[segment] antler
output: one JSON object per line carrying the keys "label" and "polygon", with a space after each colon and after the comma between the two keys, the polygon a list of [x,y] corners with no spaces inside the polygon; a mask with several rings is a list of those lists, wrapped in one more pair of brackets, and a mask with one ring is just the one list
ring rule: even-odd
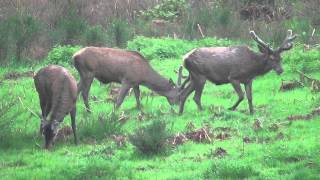
{"label": "antler", "polygon": [[290,28],[287,33],[287,35],[284,41],[280,47],[279,46],[278,51],[283,52],[281,51],[289,50],[293,47],[293,43],[291,42],[297,37],[296,33],[295,35],[292,35],[292,31]]}
{"label": "antler", "polygon": [[252,31],[251,29],[250,34],[253,40],[255,40],[258,44],[264,48],[269,50],[272,51],[271,46],[270,48],[269,44],[265,43],[262,39],[259,38],[253,30]]}
{"label": "antler", "polygon": [[178,76],[177,83],[178,86],[181,86],[181,82],[183,77],[182,78],[183,75],[182,74],[183,66],[180,66],[178,72],[177,71]]}

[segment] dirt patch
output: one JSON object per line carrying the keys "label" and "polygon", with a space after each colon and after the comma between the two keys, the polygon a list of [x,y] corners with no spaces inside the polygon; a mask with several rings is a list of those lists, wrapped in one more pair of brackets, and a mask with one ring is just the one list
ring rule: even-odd
{"label": "dirt patch", "polygon": [[73,131],[71,127],[69,126],[65,126],[61,128],[60,128],[56,137],[56,141],[66,141],[69,137],[70,136],[73,134]]}
{"label": "dirt patch", "polygon": [[296,88],[303,87],[303,84],[301,82],[294,80],[292,81],[283,81],[281,82],[280,91],[287,91],[292,90]]}
{"label": "dirt patch", "polygon": [[290,121],[306,120],[311,120],[313,117],[318,116],[320,115],[320,107],[317,108],[312,110],[309,114],[301,115],[292,115],[286,118]]}
{"label": "dirt patch", "polygon": [[113,135],[112,137],[114,142],[116,143],[118,147],[126,147],[127,137],[124,135]]}
{"label": "dirt patch", "polygon": [[168,143],[175,146],[182,144],[189,140],[196,142],[203,143],[211,143],[212,141],[213,133],[208,130],[210,129],[206,128],[201,128],[185,133],[178,133],[174,136],[168,139]]}
{"label": "dirt patch", "polygon": [[16,72],[15,71],[7,73],[4,77],[5,80],[15,80],[26,77],[32,77],[34,76],[34,72],[33,71],[21,72]]}
{"label": "dirt patch", "polygon": [[224,149],[220,147],[216,148],[216,149],[214,153],[214,156],[220,158],[221,158],[227,155],[227,151]]}
{"label": "dirt patch", "polygon": [[[214,139],[222,141],[223,140],[227,140],[231,138],[231,133],[236,133],[237,131],[238,130],[228,127],[218,127],[210,130],[210,128],[206,126],[203,126],[205,127],[199,129],[195,129],[192,123],[189,123],[186,127],[190,130],[186,133],[182,133],[180,132],[175,135],[167,140],[169,144],[176,146],[179,145],[183,144],[189,140],[194,142],[201,143],[211,143]],[[189,128],[190,124],[192,124],[191,128],[190,126]]]}

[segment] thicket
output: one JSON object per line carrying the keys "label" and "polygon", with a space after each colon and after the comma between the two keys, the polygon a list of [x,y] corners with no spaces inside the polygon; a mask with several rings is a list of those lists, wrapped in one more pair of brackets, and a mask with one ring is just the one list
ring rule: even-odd
{"label": "thicket", "polygon": [[[302,43],[314,45],[318,44],[320,33],[319,29],[320,21],[318,14],[319,1],[314,1],[244,0],[237,1],[229,0],[224,1],[218,0],[133,0],[127,1],[107,0],[99,1],[99,5],[92,1],[81,0],[77,1],[44,1],[41,5],[35,1],[31,0],[27,3],[23,1],[9,3],[5,0],[0,2],[2,9],[0,19],[0,63],[11,61],[20,61],[26,59],[44,58],[52,47],[70,45],[119,47],[123,48],[127,46],[127,42],[137,36],[170,37],[191,40],[212,37],[247,40],[249,39],[248,29],[253,29],[267,42],[275,46],[281,44],[287,29],[291,28],[296,33],[300,35],[298,40]],[[176,52],[164,52],[159,46],[158,57],[165,58],[168,53],[170,57]]]}
{"label": "thicket", "polygon": [[136,131],[135,133],[130,136],[129,137],[130,142],[137,148],[137,150],[145,154],[153,154],[162,153],[166,151],[168,146],[167,142],[167,138],[171,135],[170,131],[166,128],[166,124],[164,121],[160,120],[154,120],[149,124],[137,130]]}

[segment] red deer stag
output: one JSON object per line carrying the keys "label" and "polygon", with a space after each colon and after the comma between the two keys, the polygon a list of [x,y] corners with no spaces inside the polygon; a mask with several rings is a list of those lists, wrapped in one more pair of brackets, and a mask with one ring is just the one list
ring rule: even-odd
{"label": "red deer stag", "polygon": [[50,148],[54,142],[57,134],[59,125],[63,120],[66,114],[70,113],[73,133],[74,137],[75,144],[77,144],[76,127],[75,121],[76,111],[77,87],[76,81],[72,75],[63,67],[54,65],[50,65],[50,66],[43,68],[38,71],[34,77],[35,86],[39,96],[42,115],[40,127],[40,133],[45,136],[45,148]]}
{"label": "red deer stag", "polygon": [[88,100],[88,96],[91,85],[94,78],[105,84],[112,82],[122,83],[116,103],[117,109],[121,105],[130,88],[133,88],[136,99],[138,110],[140,107],[140,94],[139,85],[143,85],[147,87],[161,95],[166,97],[170,105],[179,103],[179,90],[171,79],[167,80],[156,72],[149,64],[142,55],[137,52],[118,49],[111,48],[87,47],[80,50],[73,55],[73,63],[80,75],[80,80],[78,84],[78,93],[82,93],[83,99],[88,112],[91,112]]}
{"label": "red deer stag", "polygon": [[[240,84],[244,84],[249,106],[250,114],[254,113],[252,102],[252,81],[256,76],[263,75],[273,69],[279,76],[283,71],[281,64],[281,58],[280,54],[284,51],[289,50],[293,47],[292,41],[296,38],[296,35],[292,35],[292,31],[288,30],[287,36],[281,46],[275,50],[274,50],[257,36],[254,31],[250,31],[251,37],[257,42],[260,53],[255,52],[246,46],[224,47],[198,48],[191,51],[184,58],[184,66],[189,72],[189,76],[183,83],[181,88],[180,105],[179,113],[182,114],[184,109],[184,105],[187,98],[193,91],[195,91],[194,100],[197,105],[199,110],[202,110],[201,97],[204,86],[207,79],[217,85],[231,83],[239,98],[233,106],[228,109],[235,110],[239,104],[245,97]],[[190,82],[186,88],[183,87],[189,82]]]}

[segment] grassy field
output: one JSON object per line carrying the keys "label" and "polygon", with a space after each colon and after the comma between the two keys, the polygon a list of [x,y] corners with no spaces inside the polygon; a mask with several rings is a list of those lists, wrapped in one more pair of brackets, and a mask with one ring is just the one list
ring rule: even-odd
{"label": "grassy field", "polygon": [[[1,121],[10,122],[10,128],[0,130],[6,133],[0,143],[0,179],[140,179],[310,179],[320,179],[320,116],[316,116],[309,120],[302,120],[290,121],[286,118],[292,115],[308,114],[315,108],[320,107],[320,93],[311,92],[308,87],[300,88],[284,92],[279,91],[281,80],[288,80],[298,78],[296,74],[286,71],[281,77],[272,72],[256,79],[253,84],[253,100],[256,113],[249,116],[247,101],[243,101],[235,112],[227,110],[238,98],[231,85],[216,86],[207,82],[202,99],[205,110],[199,113],[191,95],[186,103],[184,115],[180,116],[172,111],[165,98],[151,94],[150,90],[142,87],[142,97],[143,113],[137,110],[134,95],[127,96],[120,109],[116,112],[117,116],[125,117],[126,121],[119,126],[117,132],[127,135],[132,133],[138,128],[157,119],[165,121],[169,130],[174,134],[181,132],[187,132],[191,125],[196,129],[206,126],[213,132],[212,143],[200,143],[189,141],[181,145],[172,147],[167,152],[156,155],[145,155],[137,151],[133,145],[128,142],[122,147],[118,147],[111,137],[104,134],[110,125],[99,121],[99,117],[107,117],[112,116],[113,103],[109,101],[110,86],[94,82],[90,92],[90,101],[93,113],[87,115],[81,97],[77,103],[77,122],[80,139],[80,145],[74,145],[72,136],[55,144],[54,148],[49,151],[42,149],[43,139],[38,133],[40,119],[30,112],[39,113],[40,109],[39,102],[32,78],[28,77],[11,80],[3,80],[0,84],[0,95],[3,107],[7,103],[10,108],[5,115],[1,117]],[[176,79],[174,71],[182,62],[178,59],[169,59],[160,61],[150,61],[153,67],[166,77]],[[21,72],[38,70],[43,65],[4,67],[0,67],[0,79],[3,79],[6,74],[13,71]],[[226,156],[217,156],[215,150],[219,148],[226,150]],[[221,129],[227,129],[223,133],[228,134],[228,138],[214,138],[220,133]],[[79,79],[76,71],[72,66],[66,67]],[[63,124],[70,125],[70,118],[66,117]],[[255,122],[260,122],[260,127],[254,126]],[[320,77],[318,72],[313,77]],[[176,113],[179,108],[175,107]]]}

